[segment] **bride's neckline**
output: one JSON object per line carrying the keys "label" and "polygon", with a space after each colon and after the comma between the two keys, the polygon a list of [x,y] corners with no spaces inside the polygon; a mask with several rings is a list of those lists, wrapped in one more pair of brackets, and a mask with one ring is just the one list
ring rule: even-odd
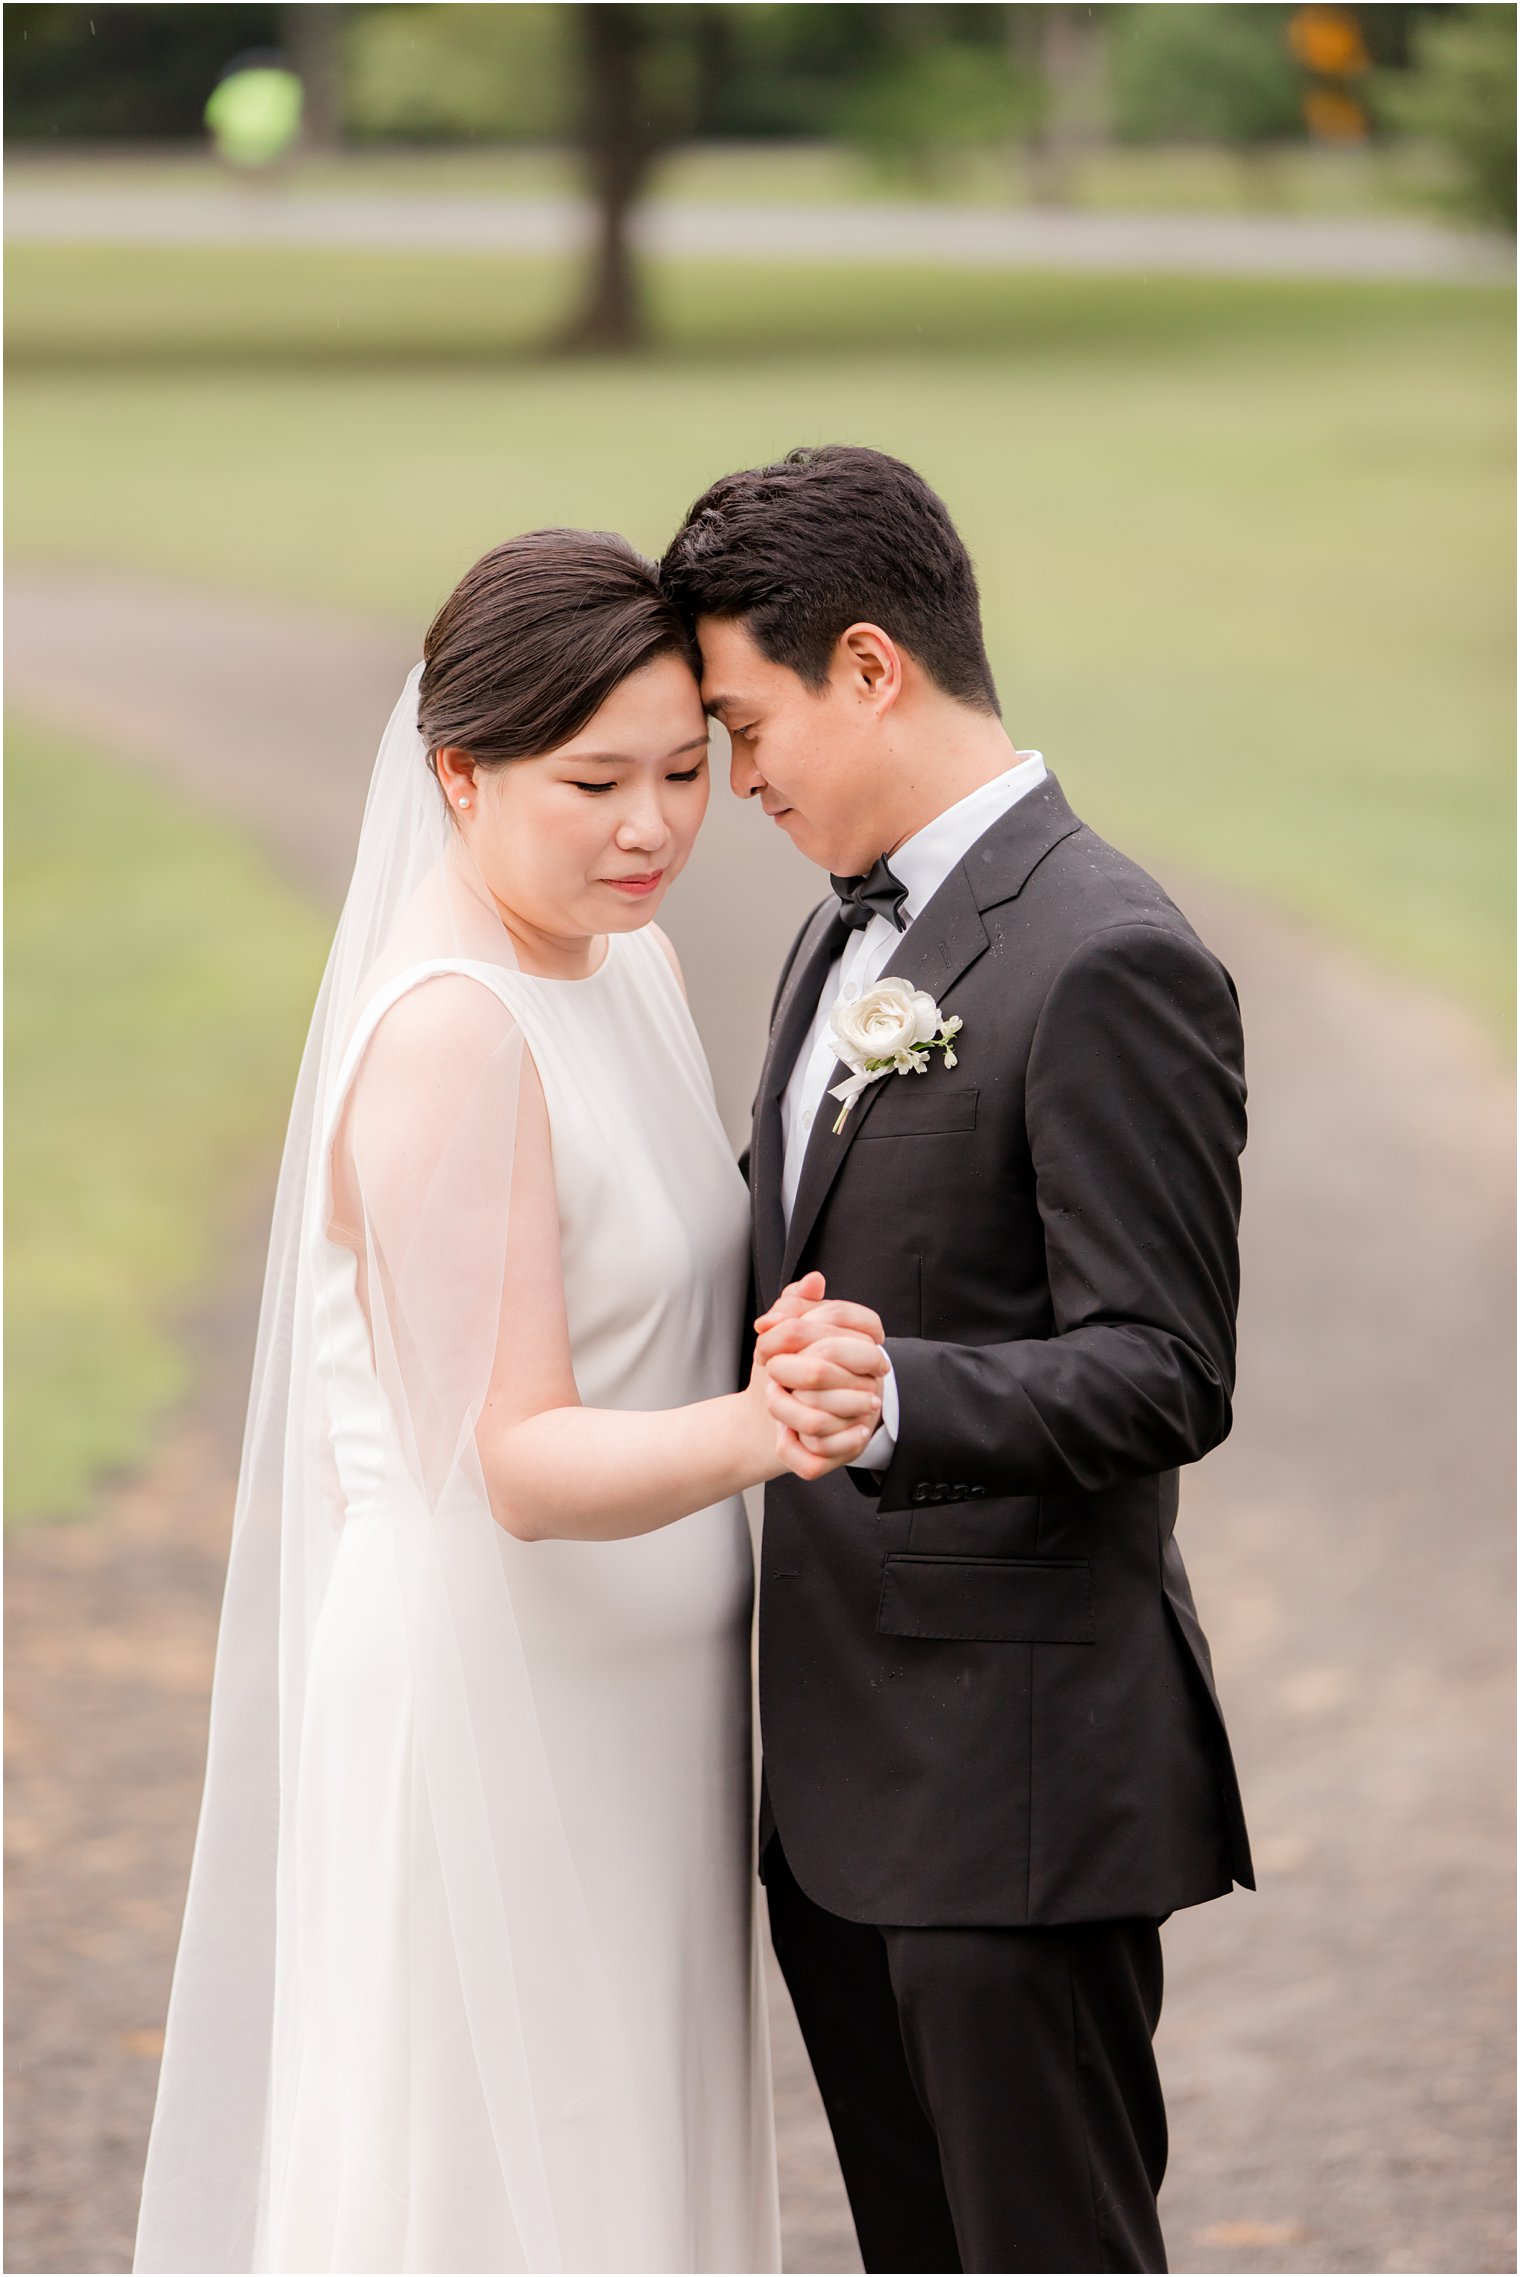
{"label": "bride's neckline", "polygon": [[602,957],[589,972],[578,975],[552,975],[530,972],[519,965],[519,971],[522,978],[553,987],[577,987],[586,985],[600,978],[612,962],[614,934],[603,936],[604,943]]}

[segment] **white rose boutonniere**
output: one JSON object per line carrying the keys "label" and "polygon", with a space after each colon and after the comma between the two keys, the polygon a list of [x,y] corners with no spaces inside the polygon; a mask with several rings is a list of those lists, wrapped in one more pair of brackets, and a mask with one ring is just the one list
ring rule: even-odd
{"label": "white rose boutonniere", "polygon": [[888,977],[854,1001],[839,1000],[830,1014],[830,1027],[839,1058],[853,1071],[847,1080],[831,1089],[830,1095],[844,1103],[832,1130],[840,1134],[857,1097],[872,1083],[890,1073],[926,1073],[932,1050],[943,1050],[946,1067],[957,1065],[953,1039],[964,1025],[959,1017],[944,1017],[932,996],[903,979]]}

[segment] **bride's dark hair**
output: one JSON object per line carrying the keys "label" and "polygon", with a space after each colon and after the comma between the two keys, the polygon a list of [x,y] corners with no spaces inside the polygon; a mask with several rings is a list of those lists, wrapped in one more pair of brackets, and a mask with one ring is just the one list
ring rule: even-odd
{"label": "bride's dark hair", "polygon": [[492,549],[468,570],[428,626],[418,698],[418,726],[433,769],[439,749],[454,746],[485,767],[552,751],[578,733],[622,680],[664,654],[677,654],[699,673],[701,660],[689,629],[660,586],[656,567],[616,533],[549,528],[515,537]]}

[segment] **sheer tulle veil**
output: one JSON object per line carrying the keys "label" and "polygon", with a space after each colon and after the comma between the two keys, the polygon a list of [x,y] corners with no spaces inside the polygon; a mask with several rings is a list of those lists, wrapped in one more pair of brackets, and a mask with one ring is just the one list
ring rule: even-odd
{"label": "sheer tulle veil", "polygon": [[[462,1998],[521,2268],[546,2271],[643,2267],[640,2158],[627,2130],[630,2073],[562,1821],[513,1609],[510,1542],[492,1518],[474,1439],[502,1316],[520,1040],[511,1016],[512,944],[448,816],[417,730],[418,667],[409,678],[377,753],[353,874],[301,1063],[277,1190],[215,1668],[207,1770],[145,2177],[135,2265],[139,2271],[240,2271],[281,2268],[281,2200],[304,2056],[303,1916],[323,1837],[302,1815],[303,1715],[327,1590],[345,1525],[377,1527],[399,1582],[428,1836],[416,1917],[447,1921],[444,1933],[413,1940],[408,1998]],[[406,2077],[365,2082],[387,2141],[407,2141]],[[334,2158],[384,2149],[335,2141]]]}

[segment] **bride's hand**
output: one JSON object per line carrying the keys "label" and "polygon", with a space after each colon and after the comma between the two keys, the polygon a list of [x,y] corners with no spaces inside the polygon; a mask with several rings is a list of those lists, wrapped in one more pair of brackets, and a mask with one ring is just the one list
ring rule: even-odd
{"label": "bride's hand", "polygon": [[888,1370],[882,1321],[870,1308],[840,1300],[826,1300],[824,1277],[815,1273],[790,1286],[757,1324],[756,1371],[765,1370],[767,1410],[778,1428],[778,1451],[789,1470],[809,1481],[858,1459],[878,1426],[881,1413],[881,1383]]}

